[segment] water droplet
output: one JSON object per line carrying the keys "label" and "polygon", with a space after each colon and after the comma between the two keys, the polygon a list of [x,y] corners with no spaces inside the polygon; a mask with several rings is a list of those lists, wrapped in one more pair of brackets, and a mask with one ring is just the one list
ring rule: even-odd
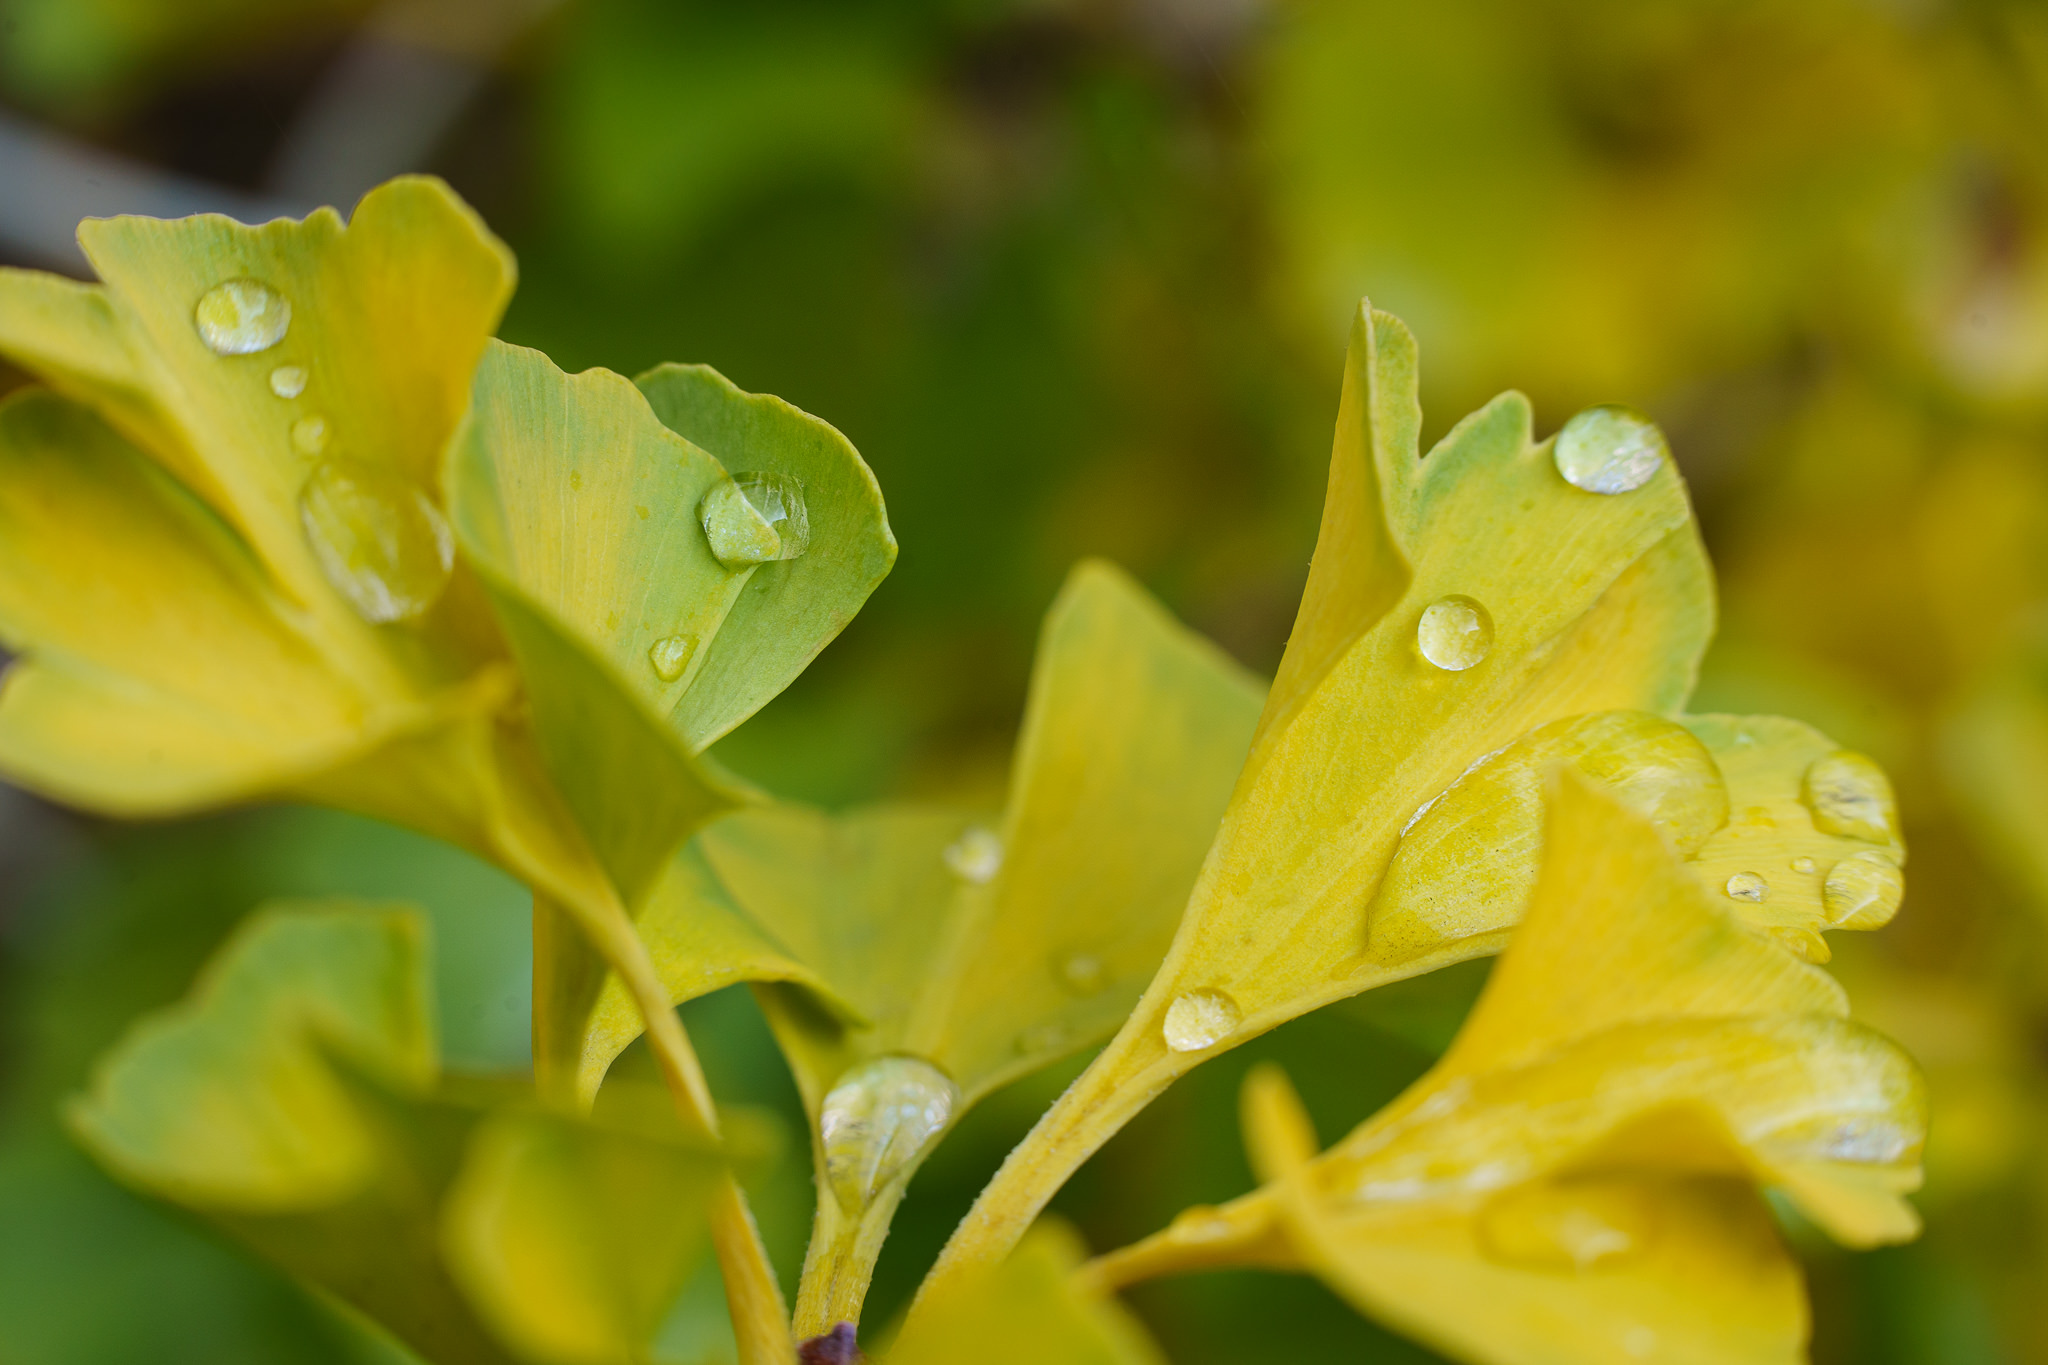
{"label": "water droplet", "polygon": [[1199,989],[1181,994],[1171,1002],[1164,1020],[1163,1035],[1169,1049],[1176,1052],[1197,1051],[1212,1047],[1235,1031],[1241,1021],[1241,1012],[1235,1001],[1224,991],[1213,989]]}
{"label": "water droplet", "polygon": [[982,826],[974,825],[965,830],[958,839],[946,847],[942,856],[947,866],[961,879],[976,885],[984,885],[992,881],[1001,869],[1004,851],[999,836]]}
{"label": "water droplet", "polygon": [[379,624],[418,618],[434,604],[451,577],[454,542],[444,517],[419,486],[395,471],[349,460],[324,460],[307,479],[297,500],[301,522],[311,548],[328,581],[367,620]]}
{"label": "water droplet", "polygon": [[1417,647],[1428,662],[1446,671],[1462,671],[1477,665],[1487,657],[1493,640],[1493,624],[1485,608],[1475,600],[1461,595],[1450,595],[1433,602],[1422,613],[1417,630]]}
{"label": "water droplet", "polygon": [[1645,416],[1627,407],[1613,405],[1590,408],[1571,417],[1557,435],[1552,454],[1560,474],[1573,486],[1592,493],[1617,494],[1639,489],[1653,477],[1670,452],[1661,430]]}
{"label": "water droplet", "polygon": [[319,455],[327,448],[330,434],[329,424],[322,415],[309,415],[294,423],[290,434],[293,447],[306,455]]}
{"label": "water droplet", "polygon": [[297,398],[305,389],[309,373],[304,367],[292,365],[281,365],[272,370],[268,378],[269,387],[276,396],[283,399]]}
{"label": "water droplet", "polygon": [[1848,751],[1838,751],[1814,762],[1805,773],[1801,798],[1810,809],[1815,827],[1825,833],[1880,842],[1890,842],[1896,833],[1897,815],[1892,789],[1882,769],[1868,757]]}
{"label": "water droplet", "polygon": [[705,496],[699,514],[713,554],[725,565],[745,565],[798,558],[807,549],[810,532],[807,509],[798,480],[785,475],[770,473],[739,473],[717,483]]}
{"label": "water droplet", "polygon": [[1814,874],[1818,869],[1818,864],[1812,857],[1803,855],[1793,859],[1790,864],[1791,871],[1802,874]]}
{"label": "water droplet", "polygon": [[960,1099],[956,1086],[941,1070],[920,1058],[899,1055],[876,1058],[847,1071],[826,1096],[821,1107],[819,1123],[828,1183],[843,1209],[854,1214],[866,1207],[877,1191],[915,1162],[948,1124]]}
{"label": "water droplet", "polygon": [[1901,870],[1881,852],[1868,851],[1855,854],[1837,863],[1830,869],[1823,886],[1823,906],[1830,923],[1838,927],[1875,928],[1889,922],[1903,900],[1904,884]]}
{"label": "water droplet", "polygon": [[672,683],[679,679],[687,669],[697,647],[697,638],[692,635],[679,633],[660,638],[649,647],[649,659],[658,677],[665,683]]}
{"label": "water droplet", "polygon": [[1068,989],[1079,995],[1091,995],[1102,989],[1106,978],[1105,966],[1100,958],[1091,953],[1077,952],[1066,957],[1060,964],[1059,975],[1062,982]]}
{"label": "water droplet", "polygon": [[253,279],[237,278],[214,286],[199,299],[194,312],[194,323],[207,348],[222,356],[252,354],[267,350],[283,339],[290,325],[291,312],[289,301],[266,285]]}
{"label": "water droplet", "polygon": [[1644,1251],[1654,1234],[1654,1211],[1645,1189],[1630,1180],[1588,1180],[1530,1183],[1503,1192],[1488,1203],[1479,1218],[1479,1241],[1488,1256],[1500,1262],[1546,1270],[1580,1272],[1617,1262]]}
{"label": "water droplet", "polygon": [[1757,903],[1765,901],[1769,894],[1769,885],[1764,877],[1754,872],[1746,871],[1733,874],[1728,879],[1725,886],[1726,893],[1730,898],[1746,902]]}

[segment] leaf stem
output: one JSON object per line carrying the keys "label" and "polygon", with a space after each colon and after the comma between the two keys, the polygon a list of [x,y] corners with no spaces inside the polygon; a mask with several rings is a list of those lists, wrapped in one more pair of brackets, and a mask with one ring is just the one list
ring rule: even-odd
{"label": "leaf stem", "polygon": [[822,1335],[841,1321],[858,1324],[878,1257],[889,1231],[893,1215],[907,1187],[909,1173],[888,1183],[855,1217],[843,1210],[820,1168],[817,1177],[818,1194],[814,1224],[798,1292],[794,1329],[799,1340]]}

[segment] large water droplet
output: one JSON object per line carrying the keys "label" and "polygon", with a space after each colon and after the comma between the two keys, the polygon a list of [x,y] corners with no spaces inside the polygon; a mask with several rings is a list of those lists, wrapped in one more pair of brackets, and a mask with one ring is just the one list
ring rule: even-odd
{"label": "large water droplet", "polygon": [[268,384],[273,394],[282,399],[294,399],[303,392],[307,384],[308,372],[304,367],[292,365],[281,365],[272,370],[268,377]]}
{"label": "large water droplet", "polygon": [[1181,994],[1169,1004],[1163,1026],[1163,1037],[1169,1049],[1176,1052],[1192,1052],[1212,1047],[1235,1031],[1241,1021],[1241,1011],[1231,995],[1216,989],[1199,989]]}
{"label": "large water droplet", "polygon": [[194,323],[205,345],[222,356],[260,353],[279,343],[287,333],[292,312],[288,300],[263,283],[249,278],[238,278],[214,286],[199,299],[194,312]]}
{"label": "large water droplet", "polygon": [[452,574],[453,538],[440,512],[417,484],[395,471],[345,459],[324,460],[306,480],[298,500],[301,523],[318,563],[330,583],[367,620],[378,624],[413,619],[425,613],[439,597]]}
{"label": "large water droplet", "polygon": [[1486,1205],[1479,1219],[1479,1240],[1486,1253],[1496,1261],[1550,1271],[1582,1272],[1640,1254],[1654,1237],[1654,1211],[1645,1189],[1626,1180],[1584,1180],[1524,1185],[1499,1194]]}
{"label": "large water droplet", "polygon": [[292,426],[290,434],[293,447],[305,455],[317,456],[326,450],[330,436],[330,427],[325,417],[315,414],[301,418]]}
{"label": "large water droplet", "polygon": [[1584,410],[1568,420],[1554,441],[1553,457],[1560,474],[1575,487],[1597,494],[1617,494],[1638,489],[1652,478],[1669,453],[1668,444],[1660,429],[1644,415],[1626,407],[1610,405]]}
{"label": "large water droplet", "polygon": [[1768,882],[1763,876],[1752,871],[1741,871],[1730,876],[1725,885],[1726,894],[1733,899],[1753,903],[1760,903],[1767,899],[1769,892]]}
{"label": "large water droplet", "polygon": [[1493,641],[1493,623],[1485,608],[1471,597],[1451,594],[1432,603],[1422,612],[1417,629],[1417,648],[1428,662],[1446,671],[1462,671],[1477,665],[1487,657]]}
{"label": "large water droplet", "polygon": [[975,825],[966,829],[958,839],[944,849],[942,856],[949,869],[963,880],[976,885],[985,885],[994,879],[1001,869],[1004,852],[1000,837],[983,826]]}
{"label": "large water droplet", "polygon": [[1878,842],[1891,842],[1897,827],[1896,805],[1888,779],[1881,768],[1868,757],[1848,751],[1838,751],[1810,764],[1803,779],[1802,798],[1811,812],[1815,827],[1826,833]]}
{"label": "large water droplet", "polygon": [[845,1073],[822,1102],[819,1123],[828,1183],[844,1211],[858,1214],[887,1183],[913,1163],[947,1126],[959,1101],[958,1088],[941,1070],[921,1058],[899,1055],[876,1058]]}
{"label": "large water droplet", "polygon": [[798,558],[807,549],[810,532],[807,509],[799,482],[790,476],[772,473],[739,473],[717,483],[706,495],[701,506],[701,521],[714,556],[727,565],[745,565]]}
{"label": "large water droplet", "polygon": [[657,676],[665,683],[672,683],[679,679],[687,669],[699,642],[694,635],[678,633],[656,640],[649,648],[650,662]]}
{"label": "large water droplet", "polygon": [[1059,965],[1060,980],[1066,988],[1078,995],[1091,995],[1101,990],[1106,980],[1106,970],[1101,958],[1091,953],[1075,952],[1064,958]]}
{"label": "large water droplet", "polygon": [[1893,917],[1903,900],[1904,884],[1901,870],[1882,852],[1869,851],[1855,854],[1835,864],[1823,883],[1823,906],[1829,921],[1837,927],[1864,929],[1880,927]]}

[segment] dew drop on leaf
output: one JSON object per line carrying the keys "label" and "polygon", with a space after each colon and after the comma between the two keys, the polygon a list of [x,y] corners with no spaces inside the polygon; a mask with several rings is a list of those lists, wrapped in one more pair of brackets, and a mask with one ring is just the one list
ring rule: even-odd
{"label": "dew drop on leaf", "polygon": [[1812,857],[1803,855],[1793,859],[1790,864],[1791,871],[1802,874],[1814,874],[1818,869],[1818,864]]}
{"label": "dew drop on leaf", "polygon": [[1668,455],[1668,444],[1660,429],[1644,415],[1624,406],[1611,405],[1586,409],[1568,420],[1557,436],[1552,451],[1556,467],[1567,482],[1580,489],[1597,494],[1617,494],[1638,489],[1650,480]]}
{"label": "dew drop on leaf", "polygon": [[195,326],[204,344],[215,353],[224,356],[260,353],[274,346],[285,337],[292,316],[289,301],[266,285],[253,279],[237,278],[214,286],[199,299],[194,312]]}
{"label": "dew drop on leaf", "polygon": [[1882,853],[1871,851],[1855,854],[1837,863],[1830,870],[1823,885],[1823,906],[1829,922],[1840,927],[1875,928],[1889,921],[1902,902],[1904,891],[1903,877],[1898,867]]}
{"label": "dew drop on leaf", "polygon": [[1106,974],[1102,960],[1092,953],[1076,952],[1064,957],[1059,966],[1059,979],[1068,990],[1080,995],[1092,995],[1104,986]]}
{"label": "dew drop on leaf", "polygon": [[1241,1012],[1235,1001],[1225,992],[1214,989],[1199,989],[1181,994],[1170,1003],[1164,1021],[1163,1032],[1166,1045],[1174,1052],[1198,1051],[1211,1047],[1234,1032],[1241,1021]]}
{"label": "dew drop on leaf", "polygon": [[292,365],[281,365],[272,370],[268,377],[268,384],[273,394],[282,399],[292,399],[298,397],[305,389],[309,373],[304,367]]}
{"label": "dew drop on leaf", "polygon": [[325,417],[316,414],[303,417],[291,427],[291,440],[294,448],[304,454],[317,456],[326,450],[331,430]]}
{"label": "dew drop on leaf", "polygon": [[799,558],[807,549],[810,532],[807,508],[797,479],[775,473],[740,473],[718,483],[706,495],[700,507],[701,520],[713,555],[727,565],[746,565]]}
{"label": "dew drop on leaf", "polygon": [[1754,903],[1764,902],[1769,894],[1769,884],[1761,874],[1745,870],[1731,875],[1725,885],[1726,894],[1733,899]]}
{"label": "dew drop on leaf", "polygon": [[1838,751],[1815,761],[1807,770],[1802,785],[1802,799],[1811,812],[1815,827],[1825,833],[1880,842],[1891,841],[1897,826],[1896,806],[1890,784],[1881,768],[1867,757],[1848,751]]}
{"label": "dew drop on leaf", "polygon": [[451,578],[454,541],[444,517],[418,485],[397,472],[351,460],[324,460],[305,481],[298,502],[301,522],[309,544],[326,578],[365,620],[381,624],[418,618],[433,605]]}
{"label": "dew drop on leaf", "polygon": [[1493,641],[1493,623],[1485,608],[1471,597],[1451,594],[1432,603],[1422,612],[1417,629],[1417,647],[1428,663],[1448,671],[1462,671],[1477,665],[1487,657]]}
{"label": "dew drop on leaf", "polygon": [[1001,869],[1004,852],[999,836],[982,826],[974,825],[965,830],[960,837],[944,849],[942,856],[948,868],[961,879],[975,885],[984,885],[992,881]]}
{"label": "dew drop on leaf", "polygon": [[687,669],[697,647],[697,638],[692,635],[679,633],[663,637],[652,644],[649,650],[650,663],[661,681],[668,683],[678,680]]}
{"label": "dew drop on leaf", "polygon": [[896,1055],[873,1059],[843,1074],[821,1105],[819,1124],[828,1181],[842,1208],[851,1213],[858,1213],[895,1176],[909,1165],[944,1129],[956,1109],[960,1094],[951,1079],[931,1063],[916,1057]]}

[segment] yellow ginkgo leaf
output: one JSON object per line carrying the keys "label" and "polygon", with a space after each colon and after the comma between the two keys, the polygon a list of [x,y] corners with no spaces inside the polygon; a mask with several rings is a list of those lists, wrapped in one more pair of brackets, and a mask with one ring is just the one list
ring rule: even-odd
{"label": "yellow ginkgo leaf", "polygon": [[1912,1236],[1918,1221],[1900,1196],[1916,1185],[1926,1106],[1917,1072],[1895,1045],[1850,1021],[1838,986],[1743,925],[1724,899],[1710,898],[1652,825],[1569,773],[1552,796],[1542,871],[1525,919],[1465,1027],[1440,1063],[1392,1104],[1321,1155],[1290,1091],[1269,1075],[1247,1084],[1247,1131],[1266,1187],[1219,1209],[1185,1215],[1159,1235],[1098,1261],[1090,1278],[1109,1285],[1167,1271],[1235,1264],[1291,1265],[1315,1271],[1363,1309],[1463,1359],[1495,1365],[1664,1358],[1724,1362],[1798,1359],[1805,1327],[1796,1271],[1772,1235],[1753,1187],[1774,1185],[1840,1240],[1860,1246]]}
{"label": "yellow ginkgo leaf", "polygon": [[1399,321],[1363,306],[1353,332],[1320,538],[1299,616],[1246,764],[1164,965],[1124,1028],[1007,1162],[954,1237],[938,1273],[1002,1252],[1073,1169],[1174,1078],[1219,1051],[1328,1001],[1499,948],[1500,903],[1438,895],[1436,908],[1400,932],[1372,933],[1375,898],[1408,823],[1478,761],[1552,721],[1601,711],[1675,712],[1689,691],[1713,622],[1712,584],[1683,488],[1654,426],[1620,410],[1598,410],[1553,441],[1534,442],[1527,401],[1508,393],[1458,424],[1426,457],[1417,449],[1416,346]]}
{"label": "yellow ginkgo leaf", "polygon": [[[803,988],[762,994],[813,1121],[821,1198],[798,1330],[816,1332],[854,1318],[896,1202],[925,1152],[966,1109],[998,1086],[1112,1033],[1157,966],[1253,730],[1259,689],[1213,647],[1184,630],[1117,569],[1092,562],[1077,568],[1048,616],[1003,817],[932,806],[882,805],[835,816],[791,805],[741,812],[710,825],[654,890],[639,925],[676,1000],[737,980],[784,981]],[[616,983],[601,998],[581,1068],[586,1092],[641,1024]]]}

